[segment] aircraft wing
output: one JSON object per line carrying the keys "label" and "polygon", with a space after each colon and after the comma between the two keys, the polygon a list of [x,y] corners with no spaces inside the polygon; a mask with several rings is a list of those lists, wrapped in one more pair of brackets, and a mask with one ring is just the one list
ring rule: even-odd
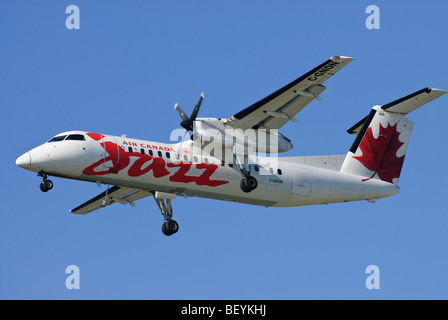
{"label": "aircraft wing", "polygon": [[231,117],[227,120],[226,124],[234,128],[247,129],[279,129],[289,121],[297,122],[297,120],[293,117],[315,98],[320,99],[319,94],[325,90],[323,83],[354,59],[349,57],[336,56],[331,58],[294,81]]}
{"label": "aircraft wing", "polygon": [[139,189],[114,186],[104,192],[81,205],[74,209],[70,210],[71,213],[78,214],[86,214],[101,208],[103,208],[114,203],[129,204],[132,206],[135,206],[134,201],[138,200],[145,197],[153,195],[151,192],[145,191]]}

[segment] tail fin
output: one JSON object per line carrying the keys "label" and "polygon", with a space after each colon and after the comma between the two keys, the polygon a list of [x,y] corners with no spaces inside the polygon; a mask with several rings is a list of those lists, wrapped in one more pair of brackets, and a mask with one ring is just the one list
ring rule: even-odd
{"label": "tail fin", "polygon": [[354,174],[363,177],[363,182],[372,179],[377,179],[397,185],[399,179],[405,156],[413,126],[413,122],[406,118],[404,115],[431,101],[447,92],[442,90],[425,88],[412,94],[382,106],[377,105],[373,107],[369,115],[347,131],[350,133],[357,134],[357,136],[345,159],[340,172]]}

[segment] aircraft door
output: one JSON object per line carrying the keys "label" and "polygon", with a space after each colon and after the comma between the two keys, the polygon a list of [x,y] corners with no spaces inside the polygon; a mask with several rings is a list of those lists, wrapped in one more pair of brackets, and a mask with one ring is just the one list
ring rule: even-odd
{"label": "aircraft door", "polygon": [[310,175],[307,169],[306,168],[298,167],[291,167],[292,178],[291,193],[301,195],[306,197],[310,194],[311,190],[311,184]]}
{"label": "aircraft door", "polygon": [[103,165],[105,166],[103,167],[110,168],[117,167],[119,163],[119,146],[117,142],[114,137],[106,136],[101,140],[101,145],[104,149],[103,157],[104,161]]}

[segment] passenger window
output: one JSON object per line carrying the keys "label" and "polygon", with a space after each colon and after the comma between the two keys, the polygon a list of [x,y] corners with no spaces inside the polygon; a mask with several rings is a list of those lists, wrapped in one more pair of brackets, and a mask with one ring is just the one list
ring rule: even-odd
{"label": "passenger window", "polygon": [[132,147],[128,147],[128,150],[131,154],[133,151]]}
{"label": "passenger window", "polygon": [[85,135],[79,134],[72,134],[68,136],[65,140],[69,140],[84,141],[86,140],[84,136]]}
{"label": "passenger window", "polygon": [[280,169],[277,170],[278,175],[282,175],[282,170]]}
{"label": "passenger window", "polygon": [[162,157],[162,152],[160,151],[158,151],[158,156],[161,157]]}
{"label": "passenger window", "polygon": [[153,156],[153,151],[152,150],[148,150],[150,156]]}
{"label": "passenger window", "polygon": [[170,153],[168,152],[166,152],[166,156],[169,160],[170,157]]}
{"label": "passenger window", "polygon": [[256,165],[254,165],[254,170],[257,172],[259,172],[259,167]]}
{"label": "passenger window", "polygon": [[142,155],[145,155],[145,151],[142,147],[140,151]]}

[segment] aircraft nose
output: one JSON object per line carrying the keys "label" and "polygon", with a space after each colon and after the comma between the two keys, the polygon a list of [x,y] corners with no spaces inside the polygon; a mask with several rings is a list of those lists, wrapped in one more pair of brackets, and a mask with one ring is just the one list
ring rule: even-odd
{"label": "aircraft nose", "polygon": [[31,161],[31,157],[29,152],[27,152],[19,157],[16,161],[16,165],[22,168],[27,169],[30,165]]}

